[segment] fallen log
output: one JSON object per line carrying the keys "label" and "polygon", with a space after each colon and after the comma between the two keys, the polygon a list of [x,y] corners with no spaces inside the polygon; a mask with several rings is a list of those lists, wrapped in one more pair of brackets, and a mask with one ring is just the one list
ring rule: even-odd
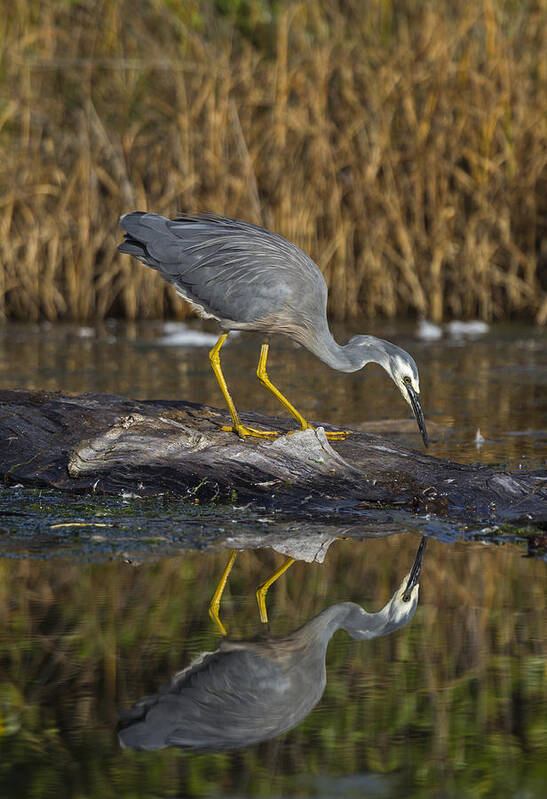
{"label": "fallen log", "polygon": [[[114,494],[129,492],[144,495],[170,494],[199,501],[238,502],[253,500],[261,505],[318,518],[334,513],[350,517],[369,507],[394,507],[470,523],[547,524],[547,470],[511,472],[449,462],[401,446],[380,436],[355,431],[343,441],[328,441],[322,428],[283,435],[273,440],[254,438],[242,439],[221,429],[230,419],[224,411],[183,401],[138,401],[115,395],[90,394],[75,396],[20,390],[0,390],[0,472],[5,483]],[[244,424],[287,430],[289,421],[255,414],[242,414]]]}

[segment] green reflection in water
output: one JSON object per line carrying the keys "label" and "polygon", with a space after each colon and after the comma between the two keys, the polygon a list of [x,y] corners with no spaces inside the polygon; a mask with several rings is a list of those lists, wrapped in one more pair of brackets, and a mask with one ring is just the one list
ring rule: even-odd
{"label": "green reflection in water", "polygon": [[[147,753],[121,751],[113,733],[117,706],[128,706],[139,697],[155,691],[200,652],[214,649],[219,639],[207,617],[207,605],[227,555],[193,553],[136,567],[121,563],[85,564],[0,560],[0,796],[200,796],[365,795],[367,786],[386,796],[515,796],[543,796],[547,775],[547,718],[545,652],[545,568],[542,562],[520,557],[512,546],[446,545],[430,540],[420,582],[420,604],[411,625],[389,636],[358,644],[341,631],[334,638],[327,652],[327,688],[319,705],[296,729],[275,740],[239,752],[211,755],[172,750]],[[361,544],[341,540],[332,545],[322,566],[298,563],[269,591],[268,603],[273,634],[284,635],[333,602],[350,600],[376,611],[389,597],[412,561],[418,541],[417,536],[397,536]],[[268,550],[242,553],[231,576],[221,607],[231,637],[248,638],[258,631],[254,589],[282,559]]]}

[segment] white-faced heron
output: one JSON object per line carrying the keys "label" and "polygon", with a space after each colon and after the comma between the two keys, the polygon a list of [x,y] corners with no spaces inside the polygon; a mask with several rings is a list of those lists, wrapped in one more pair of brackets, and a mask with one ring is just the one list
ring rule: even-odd
{"label": "white-faced heron", "polygon": [[[407,352],[391,343],[368,335],[355,336],[345,345],[338,345],[330,332],[326,316],[327,286],[318,266],[301,250],[276,233],[250,223],[211,214],[183,215],[172,220],[153,213],[135,212],[123,215],[119,223],[127,235],[117,249],[134,256],[146,265],[158,271],[202,316],[217,319],[223,332],[209,355],[211,364],[232,417],[233,429],[241,436],[278,435],[275,431],[256,430],[242,424],[221,369],[219,352],[231,330],[257,331],[267,335],[281,333],[300,343],[329,366],[343,372],[354,372],[373,362],[380,364],[392,379],[413,411],[426,447],[427,434],[419,397],[419,377],[416,363]],[[266,371],[269,343],[263,343],[256,375],[300,424],[301,429],[310,428],[310,424],[271,382]],[[329,437],[340,437],[341,433],[331,433]]]}
{"label": "white-faced heron", "polygon": [[340,603],[327,608],[295,632],[282,638],[260,638],[249,641],[232,641],[224,638],[215,652],[203,654],[177,675],[161,693],[146,697],[129,709],[120,712],[118,734],[121,746],[147,750],[175,746],[199,749],[224,750],[248,746],[277,736],[296,726],[320,700],[326,685],[325,654],[330,637],[341,628],[358,640],[367,640],[390,633],[407,624],[413,618],[418,602],[418,581],[426,538],[421,543],[411,570],[388,602],[379,612],[369,613],[353,602]]}

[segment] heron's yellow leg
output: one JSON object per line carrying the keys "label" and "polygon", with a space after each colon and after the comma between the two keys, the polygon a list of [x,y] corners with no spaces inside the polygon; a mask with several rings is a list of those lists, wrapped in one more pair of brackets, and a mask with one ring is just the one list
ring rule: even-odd
{"label": "heron's yellow leg", "polygon": [[[301,430],[314,429],[313,427],[298,411],[279,390],[270,380],[267,374],[266,366],[269,348],[269,344],[262,344],[261,351],[257,371],[257,376],[263,386],[267,388],[281,403],[298,422],[300,424]],[[327,438],[340,440],[345,438],[349,431],[338,431],[334,432],[326,432]]]}
{"label": "heron's yellow leg", "polygon": [[292,558],[288,558],[288,560],[266,580],[257,588],[256,595],[260,616],[261,622],[268,623],[268,618],[266,606],[266,595],[269,588],[281,575],[285,573],[288,569],[296,560]]}
{"label": "heron's yellow leg", "polygon": [[230,393],[220,365],[220,357],[219,352],[229,333],[226,333],[221,335],[215,345],[209,353],[210,362],[229,410],[233,421],[233,427],[223,427],[222,429],[226,431],[234,431],[241,436],[249,436],[266,437],[279,435],[278,431],[266,431],[258,430],[244,426],[242,423]]}
{"label": "heron's yellow leg", "polygon": [[237,550],[233,550],[219,581],[209,605],[209,614],[211,618],[215,623],[223,636],[226,636],[227,632],[219,617],[220,604],[221,598],[225,588],[228,577],[231,571],[237,554]]}

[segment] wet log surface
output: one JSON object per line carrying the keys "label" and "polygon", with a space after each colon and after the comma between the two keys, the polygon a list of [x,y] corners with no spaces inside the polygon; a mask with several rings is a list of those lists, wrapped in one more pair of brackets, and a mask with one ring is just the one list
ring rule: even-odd
{"label": "wet log surface", "polygon": [[[383,437],[356,431],[342,441],[328,441],[321,428],[281,436],[273,440],[250,438],[244,440],[220,428],[230,422],[224,411],[181,401],[138,401],[115,395],[90,394],[75,396],[20,390],[0,391],[0,471],[6,484],[114,494],[130,492],[142,495],[168,494],[208,501],[232,502],[253,501],[291,513],[322,519],[329,513],[357,516],[364,508],[389,506],[474,524],[506,522],[543,525],[547,524],[547,470],[511,472],[449,462],[401,446]],[[242,413],[243,423],[269,429],[290,430],[289,420]]]}

